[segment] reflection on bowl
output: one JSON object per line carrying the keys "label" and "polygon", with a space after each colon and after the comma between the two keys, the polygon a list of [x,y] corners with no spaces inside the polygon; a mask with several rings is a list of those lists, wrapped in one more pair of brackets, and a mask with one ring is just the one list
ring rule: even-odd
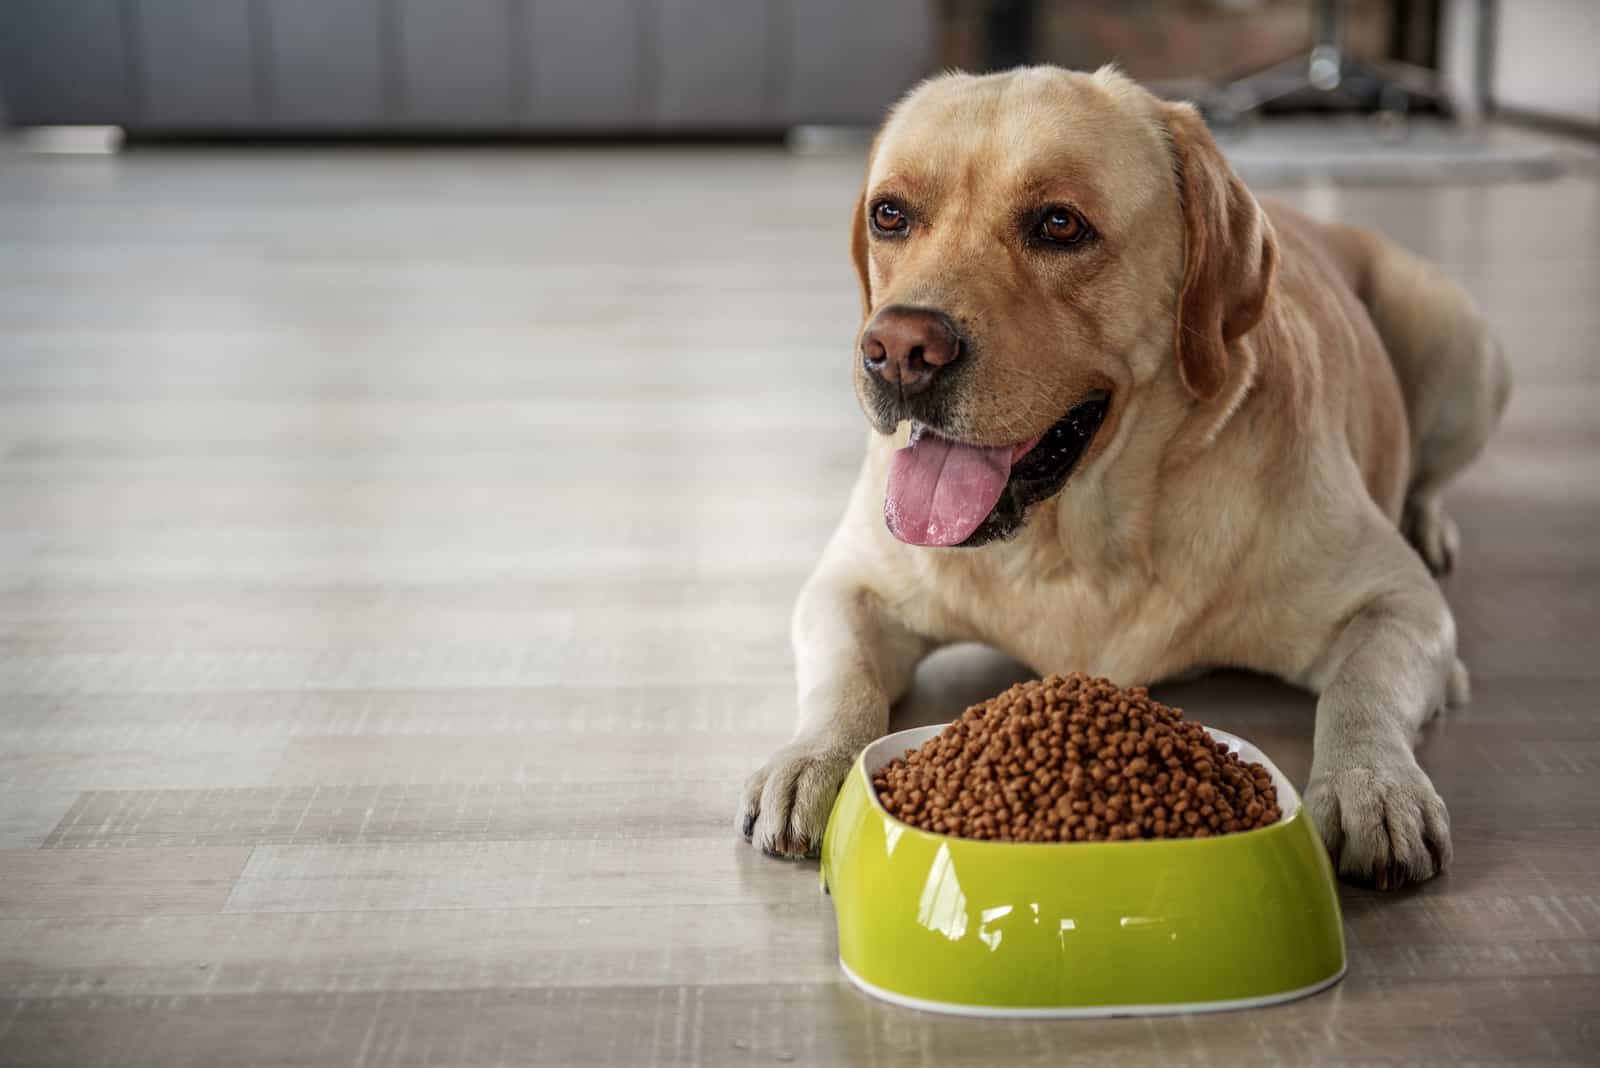
{"label": "reflection on bowl", "polygon": [[931,1011],[1000,1016],[1085,1016],[1210,1011],[1270,1004],[1311,994],[1336,982],[1344,970],[1343,934],[1332,867],[1294,789],[1272,762],[1250,743],[1220,731],[1209,732],[1243,759],[1269,768],[1284,815],[1272,826],[1209,838],[1075,843],[1016,843],[958,838],[915,829],[883,810],[870,783],[872,773],[940,732],[943,724],[887,735],[864,750],[841,789],[827,828],[822,851],[823,878],[835,905],[842,968],[853,982],[876,997]]}

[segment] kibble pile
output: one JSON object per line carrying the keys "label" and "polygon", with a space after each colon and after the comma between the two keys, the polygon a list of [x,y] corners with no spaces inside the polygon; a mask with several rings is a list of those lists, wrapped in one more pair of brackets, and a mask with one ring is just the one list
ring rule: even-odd
{"label": "kibble pile", "polygon": [[1263,765],[1243,762],[1178,711],[1152,700],[1143,686],[1121,691],[1107,680],[1076,673],[1018,685],[973,708],[921,747],[885,765],[872,778],[881,802],[894,816],[921,829],[969,838],[1035,842],[1204,837],[1267,826],[1281,818],[1275,788]]}

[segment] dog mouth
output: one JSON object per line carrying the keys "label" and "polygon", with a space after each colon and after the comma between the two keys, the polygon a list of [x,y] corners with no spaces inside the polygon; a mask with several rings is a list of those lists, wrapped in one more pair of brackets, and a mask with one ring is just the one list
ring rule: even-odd
{"label": "dog mouth", "polygon": [[1059,492],[1087,450],[1110,408],[1110,395],[1097,391],[1073,407],[1062,419],[1034,439],[1010,445],[981,446],[962,443],[942,436],[924,424],[913,423],[911,441],[894,455],[885,495],[885,522],[895,537],[908,544],[935,547],[974,547],[1009,537],[1022,526],[1028,507]]}

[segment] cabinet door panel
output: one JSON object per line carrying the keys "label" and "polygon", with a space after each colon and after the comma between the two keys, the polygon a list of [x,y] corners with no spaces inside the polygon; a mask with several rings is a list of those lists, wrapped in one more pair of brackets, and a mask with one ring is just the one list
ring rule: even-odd
{"label": "cabinet door panel", "polygon": [[513,39],[514,28],[520,21],[521,5],[509,0],[396,0],[399,81],[397,117],[402,123],[467,128],[504,128],[516,120],[513,56],[521,53],[522,41]]}
{"label": "cabinet door panel", "polygon": [[772,0],[657,0],[656,66],[659,76],[652,117],[661,125],[684,127],[729,127],[770,124],[776,118],[770,107]]}
{"label": "cabinet door panel", "polygon": [[253,124],[262,117],[254,52],[249,0],[141,0],[135,5],[137,65],[142,86],[144,124],[162,128],[219,128]]}
{"label": "cabinet door panel", "polygon": [[531,0],[528,23],[531,86],[528,119],[539,128],[597,129],[638,126],[641,118],[646,23],[641,0]]}
{"label": "cabinet door panel", "polygon": [[133,107],[132,85],[126,55],[122,9],[117,0],[0,0],[0,87],[8,120],[20,124],[119,124],[129,120]]}
{"label": "cabinet door panel", "polygon": [[383,31],[379,0],[273,0],[265,6],[270,77],[271,114],[276,122],[289,127],[363,127],[380,124],[385,114],[383,83]]}

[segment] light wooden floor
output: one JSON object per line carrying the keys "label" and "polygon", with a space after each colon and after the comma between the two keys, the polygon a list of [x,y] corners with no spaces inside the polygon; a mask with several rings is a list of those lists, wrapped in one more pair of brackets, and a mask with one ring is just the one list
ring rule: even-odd
{"label": "light wooden floor", "polygon": [[[845,984],[834,963],[833,920],[813,869],[761,859],[731,833],[736,787],[791,727],[787,608],[838,513],[865,435],[846,374],[857,307],[843,237],[860,163],[749,150],[276,151],[139,152],[117,159],[0,158],[0,1063],[11,1065],[901,1064],[1595,1062],[1600,1050],[1600,538],[1600,184],[1589,178],[1523,185],[1298,192],[1313,211],[1381,226],[1466,282],[1510,340],[1519,384],[1503,433],[1450,499],[1464,530],[1464,564],[1448,586],[1478,698],[1430,733],[1422,753],[1454,816],[1457,864],[1447,878],[1401,897],[1345,891],[1350,976],[1330,994],[1281,1009],[1223,1016],[1058,1024],[950,1021],[874,1004]],[[1164,691],[1194,715],[1257,740],[1302,782],[1309,763],[1311,699],[1260,679],[1224,676]],[[968,649],[933,665],[905,717],[931,719],[1008,681],[1015,669]]]}

